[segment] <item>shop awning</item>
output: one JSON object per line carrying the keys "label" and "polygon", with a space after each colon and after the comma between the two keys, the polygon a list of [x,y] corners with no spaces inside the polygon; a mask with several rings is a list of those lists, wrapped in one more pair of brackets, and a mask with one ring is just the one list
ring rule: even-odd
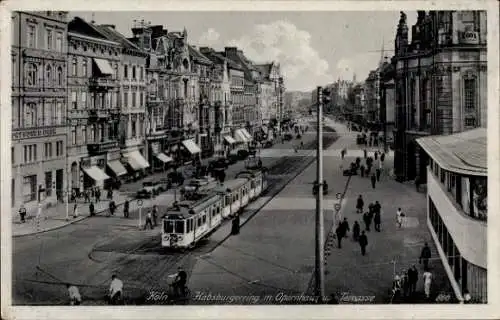
{"label": "shop awning", "polygon": [[241,129],[242,132],[245,136],[248,141],[254,140],[253,139],[253,138],[251,134],[245,129]]}
{"label": "shop awning", "polygon": [[113,74],[113,70],[111,66],[107,60],[95,58],[94,57],[94,61],[102,74],[111,75]]}
{"label": "shop awning", "polygon": [[182,143],[191,154],[196,154],[201,152],[201,150],[192,139],[187,139],[189,140],[184,140]]}
{"label": "shop awning", "polygon": [[105,172],[98,167],[96,166],[90,166],[92,167],[84,168],[83,167],[84,172],[95,181],[103,181],[109,178],[109,176],[105,174]]}
{"label": "shop awning", "polygon": [[120,176],[126,174],[127,172],[126,168],[123,165],[119,160],[112,160],[114,161],[109,161],[107,164],[110,169],[117,175],[115,176]]}
{"label": "shop awning", "polygon": [[146,159],[143,157],[139,151],[132,151],[132,152],[125,154],[126,161],[127,161],[134,170],[138,170],[147,168],[150,166]]}
{"label": "shop awning", "polygon": [[157,158],[164,163],[167,163],[173,161],[173,159],[165,154],[163,153],[159,153],[155,155],[156,157]]}
{"label": "shop awning", "polygon": [[232,144],[236,143],[236,140],[235,140],[230,136],[225,135],[224,138],[227,143]]}
{"label": "shop awning", "polygon": [[245,143],[249,141],[248,140],[246,136],[242,131],[243,130],[239,129],[235,131],[235,137],[236,141]]}

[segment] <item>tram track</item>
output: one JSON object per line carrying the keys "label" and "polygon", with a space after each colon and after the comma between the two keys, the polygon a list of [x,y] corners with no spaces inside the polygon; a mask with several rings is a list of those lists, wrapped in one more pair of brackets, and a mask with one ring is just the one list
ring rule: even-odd
{"label": "tram track", "polygon": [[[177,252],[157,248],[161,245],[157,235],[148,237],[133,247],[121,252],[111,248],[107,250],[102,246],[120,238],[120,235],[111,239],[99,239],[92,247],[87,256],[87,261],[93,264],[91,273],[86,276],[85,283],[72,283],[84,289],[84,299],[98,305],[106,291],[109,280],[98,274],[117,273],[127,286],[127,294],[131,304],[143,304],[145,295],[151,290],[163,290],[159,287],[167,285],[165,279],[169,273],[175,272],[177,267],[183,265],[188,273],[198,258],[213,251],[231,236],[229,232],[221,241],[210,243],[210,239],[202,241],[194,249],[183,252]],[[272,164],[268,169],[268,187],[263,195],[270,197],[258,208],[252,209],[239,226],[242,227],[247,223],[268,203],[285,188],[287,184],[296,177],[315,161],[315,155],[312,151],[310,155],[285,156]],[[37,283],[37,287],[60,286],[67,282],[57,281],[45,281],[41,279],[17,279],[16,282]],[[323,136],[323,144],[325,149],[335,142],[339,136],[330,134]],[[304,144],[303,148],[308,150],[315,149],[316,143],[316,140]],[[44,289],[49,297],[43,297],[57,301],[58,294]],[[99,252],[105,253],[103,257],[95,256]],[[227,226],[230,221],[228,220],[222,223]]]}

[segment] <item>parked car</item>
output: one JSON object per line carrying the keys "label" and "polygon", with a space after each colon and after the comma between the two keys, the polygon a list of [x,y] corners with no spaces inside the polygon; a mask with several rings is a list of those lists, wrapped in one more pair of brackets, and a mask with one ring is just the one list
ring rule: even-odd
{"label": "parked car", "polygon": [[170,183],[174,184],[181,185],[183,184],[185,179],[181,172],[175,171],[168,173],[167,177]]}
{"label": "parked car", "polygon": [[225,157],[221,157],[211,161],[209,164],[209,168],[222,168],[227,169],[229,163],[228,159],[224,158]]}
{"label": "parked car", "polygon": [[164,191],[168,190],[168,182],[164,181],[145,181],[147,182],[143,182],[142,190],[141,188],[136,194],[136,198],[141,199],[148,199],[159,194]]}
{"label": "parked car", "polygon": [[249,152],[246,150],[238,150],[237,155],[239,160],[244,160],[249,156]]}
{"label": "parked car", "polygon": [[229,154],[227,158],[228,164],[231,165],[236,163],[239,159],[238,155],[236,154]]}

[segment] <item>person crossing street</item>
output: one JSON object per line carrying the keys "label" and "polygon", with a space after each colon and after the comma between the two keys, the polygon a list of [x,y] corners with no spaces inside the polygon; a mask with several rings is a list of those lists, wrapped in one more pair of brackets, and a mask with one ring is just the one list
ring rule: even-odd
{"label": "person crossing street", "polygon": [[368,244],[368,240],[364,230],[362,233],[359,239],[360,249],[361,247],[361,252],[363,256],[366,254],[366,248]]}

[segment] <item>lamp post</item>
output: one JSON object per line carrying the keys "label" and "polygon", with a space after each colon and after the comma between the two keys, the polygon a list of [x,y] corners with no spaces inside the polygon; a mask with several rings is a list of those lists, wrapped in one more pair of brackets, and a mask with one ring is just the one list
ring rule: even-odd
{"label": "lamp post", "polygon": [[278,135],[281,139],[281,128],[282,118],[281,120],[282,115],[283,93],[283,77],[279,77],[278,82],[278,108],[277,117],[278,131]]}
{"label": "lamp post", "polygon": [[317,178],[318,188],[316,202],[316,211],[315,240],[316,244],[315,249],[315,295],[323,299],[324,295],[324,246],[323,205],[323,162],[322,155],[323,157],[322,124],[323,92],[322,87],[317,87]]}

